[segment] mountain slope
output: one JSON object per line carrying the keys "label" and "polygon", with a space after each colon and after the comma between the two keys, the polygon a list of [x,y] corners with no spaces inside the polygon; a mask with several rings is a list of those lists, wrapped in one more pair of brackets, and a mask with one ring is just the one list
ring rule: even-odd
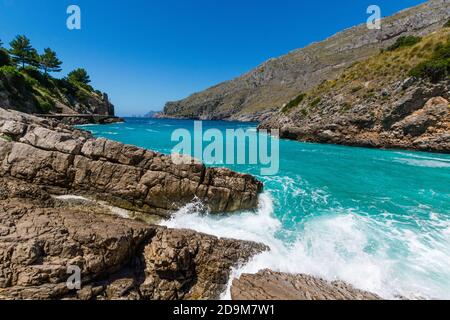
{"label": "mountain slope", "polygon": [[440,28],[447,20],[450,15],[450,2],[446,0],[431,0],[424,4],[401,12],[393,16],[383,19],[382,30],[369,30],[365,24],[344,31],[326,40],[292,52],[279,58],[269,60],[253,70],[236,79],[225,82],[180,101],[167,103],[162,116],[179,118],[257,120],[265,119],[270,113],[280,109],[283,105],[297,96],[300,92],[309,90],[325,80],[335,78],[341,74],[344,69],[379,52],[380,48],[386,48],[394,43],[400,37],[408,34],[419,35],[426,35]]}
{"label": "mountain slope", "polygon": [[308,91],[302,92],[282,109],[261,123],[259,129],[279,129],[281,137],[295,140],[383,148],[400,148],[450,153],[450,147],[450,56],[450,27],[445,27],[423,38],[403,38],[393,47],[346,69],[340,77],[325,82]]}

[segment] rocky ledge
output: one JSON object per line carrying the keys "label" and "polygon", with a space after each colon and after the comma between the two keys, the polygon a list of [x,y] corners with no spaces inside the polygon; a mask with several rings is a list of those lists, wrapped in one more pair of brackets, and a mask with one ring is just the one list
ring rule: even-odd
{"label": "rocky ledge", "polygon": [[[0,299],[217,299],[226,288],[231,267],[245,262],[253,255],[267,249],[263,246],[250,242],[222,239],[186,230],[172,230],[114,216],[104,207],[92,205],[72,204],[55,199],[43,189],[35,185],[12,178],[0,177]],[[69,266],[77,266],[81,271],[82,290],[71,291],[67,285]]]}
{"label": "rocky ledge", "polygon": [[376,295],[356,289],[349,285],[340,281],[330,282],[317,278],[306,275],[295,275],[273,272],[269,270],[264,270],[255,275],[245,274],[233,281],[231,292],[233,300],[378,300],[381,298]]}
{"label": "rocky ledge", "polygon": [[[281,112],[260,124],[259,129],[278,129],[282,138],[308,142],[322,143],[375,148],[400,149],[446,153],[450,153],[450,132],[449,83],[445,82],[433,85],[426,85],[416,84],[406,89],[407,82],[398,84],[391,92],[397,91],[390,102],[384,101],[381,105],[377,102],[367,102],[363,105],[354,106],[351,112],[346,113],[337,111],[342,106],[341,96],[335,96],[324,98],[321,107],[320,115],[316,113],[305,116],[300,114],[301,110],[286,114]],[[399,100],[398,97],[400,90],[402,96]],[[387,95],[385,100],[390,99]]]}
{"label": "rocky ledge", "polygon": [[59,122],[39,118],[14,111],[8,111],[0,108],[0,175],[20,179],[43,187],[53,194],[69,194],[88,195],[97,199],[104,200],[118,207],[166,217],[196,199],[202,201],[211,213],[229,212],[256,208],[258,200],[258,195],[263,189],[263,184],[250,175],[240,174],[226,169],[214,168],[207,168],[202,164],[196,162],[180,165],[174,164],[171,157],[151,151],[104,139],[96,139],[90,133],[72,128]]}

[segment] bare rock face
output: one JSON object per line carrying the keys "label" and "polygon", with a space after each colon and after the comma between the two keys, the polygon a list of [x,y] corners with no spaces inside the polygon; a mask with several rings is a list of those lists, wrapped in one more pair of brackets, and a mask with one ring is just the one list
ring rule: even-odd
{"label": "bare rock face", "polygon": [[[185,230],[171,230],[113,216],[104,207],[76,205],[68,205],[51,197],[45,190],[34,185],[12,178],[0,178],[0,299],[191,299],[195,298],[216,299],[225,288],[231,267],[246,261],[253,255],[267,249],[263,246],[250,242],[221,239]],[[66,283],[71,274],[67,274],[69,265],[80,267],[82,285],[81,290],[70,290]]]}
{"label": "bare rock face", "polygon": [[74,129],[57,122],[42,119],[12,111],[0,110],[0,174],[44,186],[56,193],[76,192],[78,194],[88,194],[107,201],[117,206],[167,217],[172,213],[197,198],[204,202],[212,213],[251,209],[256,207],[258,195],[262,190],[262,183],[249,175],[239,174],[226,169],[208,168],[198,163],[179,165],[173,163],[171,157],[143,149],[104,139],[96,139],[86,132]]}
{"label": "bare rock face", "polygon": [[390,92],[390,96],[382,97],[382,92],[379,99],[367,100],[361,103],[355,103],[349,111],[343,113],[339,95],[335,93],[323,96],[319,107],[306,116],[301,113],[303,109],[299,107],[287,115],[281,112],[260,124],[259,129],[279,129],[281,137],[293,140],[324,143],[340,144],[354,146],[381,148],[396,148],[435,152],[450,153],[450,117],[449,98],[450,87],[448,80],[436,84],[418,82],[405,89],[398,82],[386,87]]}
{"label": "bare rock face", "polygon": [[371,293],[358,290],[349,285],[342,282],[328,282],[320,279],[305,275],[295,275],[279,273],[268,270],[264,270],[255,275],[244,274],[241,278],[233,281],[231,292],[233,300],[378,300],[381,298]]}

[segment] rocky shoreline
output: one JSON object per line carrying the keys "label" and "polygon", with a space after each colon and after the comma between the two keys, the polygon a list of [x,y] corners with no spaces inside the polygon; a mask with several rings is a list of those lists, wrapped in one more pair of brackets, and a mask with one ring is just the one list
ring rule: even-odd
{"label": "rocky shoreline", "polygon": [[[247,241],[223,239],[189,230],[175,230],[151,224],[158,219],[169,218],[171,214],[196,199],[202,201],[211,213],[231,212],[256,208],[264,185],[253,177],[219,168],[206,168],[203,164],[175,165],[168,156],[104,139],[96,139],[88,132],[75,129],[60,122],[36,117],[14,111],[0,109],[0,299],[20,299],[139,300],[219,299],[227,288],[232,267],[238,268],[254,256],[270,249],[264,245]],[[317,293],[313,298],[328,299],[362,299],[376,297],[353,289],[349,286],[327,286],[320,280],[309,281],[311,288],[305,287],[292,291],[283,278],[274,278],[272,273],[264,272],[265,282],[270,284],[266,291],[271,294],[275,281],[283,281],[284,294],[272,296],[277,299],[310,297],[310,291]],[[261,279],[244,276],[233,283],[232,294],[236,299],[269,298],[259,295]],[[81,290],[72,290],[67,286],[68,270],[75,266],[81,271]],[[132,218],[118,216],[117,210],[128,212]]]}
{"label": "rocky shoreline", "polygon": [[249,175],[239,174],[226,169],[216,168],[208,168],[194,161],[190,164],[177,165],[173,163],[171,157],[143,149],[104,139],[96,139],[88,132],[75,129],[57,122],[39,118],[17,112],[0,109],[0,159],[2,163],[0,174],[23,180],[49,188],[56,194],[65,194],[69,193],[88,194],[92,197],[107,201],[121,208],[149,213],[167,217],[173,212],[181,208],[196,198],[202,201],[212,213],[229,212],[256,208],[259,194],[263,188],[262,183]]}
{"label": "rocky shoreline", "polygon": [[254,275],[246,274],[242,275],[239,279],[234,280],[231,289],[231,295],[233,300],[380,300],[381,298],[377,295],[359,290],[343,282],[339,281],[329,282],[321,279],[306,275],[297,275],[274,272],[269,270],[264,270]]}
{"label": "rocky shoreline", "polygon": [[[256,208],[263,185],[253,177],[218,168],[208,168],[198,163],[175,165],[168,156],[104,139],[96,139],[87,132],[75,129],[56,121],[44,119],[13,111],[0,109],[0,299],[217,299],[226,287],[231,268],[245,262],[252,256],[268,248],[262,245],[245,241],[221,239],[187,230],[172,230],[139,221],[117,217],[108,207],[99,205],[94,201],[67,201],[71,196],[55,197],[55,195],[87,195],[92,199],[103,200],[112,205],[148,216],[155,215],[167,218],[174,212],[195,199],[201,200],[212,213],[227,212]],[[75,265],[81,269],[83,285],[81,291],[71,291],[66,287],[67,267]]]}

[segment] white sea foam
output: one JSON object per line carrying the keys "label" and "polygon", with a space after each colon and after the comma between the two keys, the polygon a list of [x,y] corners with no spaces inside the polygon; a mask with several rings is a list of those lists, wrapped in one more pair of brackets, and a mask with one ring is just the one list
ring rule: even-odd
{"label": "white sea foam", "polygon": [[397,158],[393,160],[396,162],[413,166],[421,167],[434,168],[450,168],[450,161],[440,160],[434,160],[423,158],[425,159],[415,159],[401,158]]}
{"label": "white sea foam", "polygon": [[[186,228],[221,237],[255,241],[268,245],[271,250],[254,257],[249,263],[232,271],[231,281],[243,273],[254,273],[266,268],[276,271],[292,273],[304,273],[330,280],[343,280],[361,289],[376,293],[386,298],[406,297],[411,298],[450,298],[450,230],[450,223],[439,222],[441,232],[434,231],[432,236],[424,230],[424,234],[402,229],[395,228],[386,220],[382,222],[356,213],[351,210],[338,210],[333,214],[310,218],[304,224],[296,241],[289,243],[278,238],[277,234],[282,230],[282,223],[273,216],[273,202],[271,196],[265,192],[260,199],[260,206],[257,211],[224,216],[202,215],[197,204],[192,204],[179,211],[171,220],[162,223],[171,228]],[[230,287],[223,295],[224,300],[230,298]]]}

